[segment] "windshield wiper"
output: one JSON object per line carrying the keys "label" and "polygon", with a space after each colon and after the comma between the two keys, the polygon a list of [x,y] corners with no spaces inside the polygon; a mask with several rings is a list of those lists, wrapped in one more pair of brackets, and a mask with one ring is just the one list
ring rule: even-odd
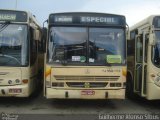
{"label": "windshield wiper", "polygon": [[10,23],[10,21],[7,21],[1,25],[0,28],[0,32],[2,32]]}
{"label": "windshield wiper", "polygon": [[64,47],[64,52],[63,59],[60,60],[62,65],[65,65],[63,66],[67,65],[66,54],[67,51]]}
{"label": "windshield wiper", "polygon": [[21,64],[19,60],[16,58],[12,56],[3,54],[0,54],[0,57],[5,57],[13,59],[19,63],[20,64]]}

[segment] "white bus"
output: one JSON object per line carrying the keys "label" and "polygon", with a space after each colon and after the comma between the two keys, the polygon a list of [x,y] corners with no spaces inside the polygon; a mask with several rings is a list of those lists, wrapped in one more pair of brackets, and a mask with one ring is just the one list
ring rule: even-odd
{"label": "white bus", "polygon": [[40,42],[41,38],[41,28],[39,24],[33,15],[29,12],[13,10],[0,10],[0,96],[5,97],[9,96],[18,97],[27,97],[31,95],[39,85],[41,79],[37,79],[38,75],[39,68],[38,67],[38,42]]}
{"label": "white bus", "polygon": [[45,67],[45,81],[44,85],[46,98],[65,99],[125,99],[125,92],[126,72],[127,74],[126,65],[126,39],[125,35],[126,27],[126,21],[124,16],[118,15],[99,13],[80,13],[57,13],[49,15],[48,26],[48,34],[46,58]]}
{"label": "white bus", "polygon": [[130,38],[128,41],[128,64],[127,83],[127,90],[129,98],[134,96],[133,92],[134,93],[149,100],[153,100],[160,99],[160,16],[152,15],[131,27],[130,30]]}

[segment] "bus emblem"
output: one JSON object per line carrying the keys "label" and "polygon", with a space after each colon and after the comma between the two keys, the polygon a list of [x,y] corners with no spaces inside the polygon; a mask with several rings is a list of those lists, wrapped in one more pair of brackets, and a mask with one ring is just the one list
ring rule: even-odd
{"label": "bus emblem", "polygon": [[86,88],[90,88],[90,83],[86,82],[85,84],[84,82],[84,87]]}

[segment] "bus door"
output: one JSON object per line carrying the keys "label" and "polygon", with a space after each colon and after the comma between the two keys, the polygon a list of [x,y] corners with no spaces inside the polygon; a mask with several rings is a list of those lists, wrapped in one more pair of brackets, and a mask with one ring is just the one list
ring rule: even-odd
{"label": "bus door", "polygon": [[135,45],[135,49],[136,47],[135,52],[136,53],[135,60],[135,75],[134,80],[135,78],[134,83],[134,91],[141,96],[145,97],[146,95],[146,86],[147,66],[148,46],[148,33],[143,32],[143,33],[136,36]]}

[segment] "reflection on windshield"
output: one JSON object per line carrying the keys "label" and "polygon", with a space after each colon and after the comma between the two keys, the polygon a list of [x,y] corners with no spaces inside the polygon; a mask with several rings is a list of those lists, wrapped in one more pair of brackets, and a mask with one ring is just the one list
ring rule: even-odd
{"label": "reflection on windshield", "polygon": [[11,24],[7,25],[5,29],[3,29],[0,33],[0,65],[3,66],[21,66],[26,65],[28,64],[27,57],[27,29],[26,25]]}
{"label": "reflection on windshield", "polygon": [[50,30],[50,36],[48,46],[48,62],[51,63],[55,63],[59,64],[64,63],[80,65],[82,64],[99,65],[106,65],[106,63],[111,64],[111,63],[116,64],[125,64],[125,44],[124,31],[123,29],[103,28],[95,28],[79,27],[52,27]]}
{"label": "reflection on windshield", "polygon": [[51,29],[51,34],[49,46],[49,62],[57,62],[55,63],[63,62],[64,60],[68,62],[72,62],[76,63],[77,62],[82,62],[80,61],[82,58],[86,58],[86,50],[85,45],[87,37],[86,28],[81,28],[69,27],[71,28],[63,27],[55,27]]}
{"label": "reflection on windshield", "polygon": [[89,59],[92,61],[88,61],[91,63],[104,64],[107,62],[108,63],[122,63],[124,61],[125,53],[125,46],[124,31],[122,29],[104,28],[91,28],[89,31],[90,50]]}
{"label": "reflection on windshield", "polygon": [[160,31],[155,31],[156,39],[156,43],[154,47],[153,48],[153,63],[158,67],[160,67]]}

